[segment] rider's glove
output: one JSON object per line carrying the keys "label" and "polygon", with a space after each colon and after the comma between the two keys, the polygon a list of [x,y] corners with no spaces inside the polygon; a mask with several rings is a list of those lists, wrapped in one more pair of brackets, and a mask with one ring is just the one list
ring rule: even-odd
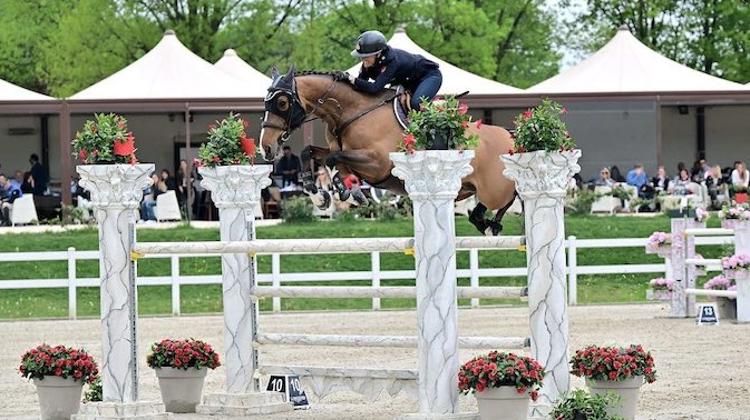
{"label": "rider's glove", "polygon": [[358,78],[356,76],[352,74],[348,74],[348,78],[350,83],[353,85],[355,84],[355,80]]}

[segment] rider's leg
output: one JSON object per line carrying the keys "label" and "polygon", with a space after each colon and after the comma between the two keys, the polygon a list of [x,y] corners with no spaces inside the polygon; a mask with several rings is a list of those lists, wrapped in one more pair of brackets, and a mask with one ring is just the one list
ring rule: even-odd
{"label": "rider's leg", "polygon": [[421,109],[420,103],[422,98],[426,98],[428,100],[432,100],[436,95],[442,84],[442,76],[439,70],[434,70],[426,75],[415,88],[411,98],[410,104],[412,109],[419,110]]}

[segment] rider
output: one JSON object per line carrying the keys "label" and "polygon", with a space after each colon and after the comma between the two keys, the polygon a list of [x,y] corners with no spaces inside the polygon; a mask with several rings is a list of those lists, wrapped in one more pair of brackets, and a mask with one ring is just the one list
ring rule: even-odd
{"label": "rider", "polygon": [[388,83],[392,86],[401,85],[412,94],[410,104],[412,109],[420,110],[420,98],[431,100],[435,97],[442,83],[442,77],[438,64],[419,55],[388,46],[385,36],[379,31],[371,30],[363,33],[357,38],[356,48],[350,54],[363,60],[359,76],[349,75],[349,80],[356,90],[372,93],[380,92]]}

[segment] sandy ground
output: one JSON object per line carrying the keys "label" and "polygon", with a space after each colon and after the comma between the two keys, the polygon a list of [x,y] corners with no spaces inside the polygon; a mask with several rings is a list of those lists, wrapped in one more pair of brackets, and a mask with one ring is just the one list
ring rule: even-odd
{"label": "sandy ground", "polygon": [[[656,383],[644,386],[639,406],[639,419],[750,419],[750,357],[747,352],[750,335],[750,325],[738,325],[727,322],[715,327],[699,327],[690,319],[666,319],[664,308],[657,305],[626,305],[622,306],[591,306],[570,308],[571,332],[571,349],[590,344],[619,344],[640,343],[653,352],[657,363],[658,379]],[[60,343],[88,348],[98,359],[101,353],[98,320],[73,321],[32,321],[0,323],[0,335],[3,341],[0,357],[0,418],[39,418],[35,387],[19,376],[16,370],[22,352],[44,341],[54,345]],[[262,314],[261,324],[265,332],[415,335],[415,311],[384,312]],[[402,349],[355,349],[336,347],[287,347],[275,346],[261,354],[262,362],[271,364],[415,368],[415,351]],[[220,317],[145,318],[140,320],[141,380],[141,399],[160,399],[154,372],[145,366],[145,354],[150,343],[165,337],[192,337],[204,339],[222,349],[222,322]],[[392,399],[385,396],[371,403],[355,394],[343,393],[312,402],[312,409],[281,416],[263,416],[269,419],[389,419],[399,414],[416,411],[416,404],[402,395]],[[461,311],[459,315],[461,335],[527,336],[527,310],[522,308],[484,308]],[[220,391],[225,371],[220,368],[208,375],[204,392]],[[461,397],[464,410],[475,410],[474,397]],[[477,350],[461,351],[462,360],[469,359]],[[573,377],[573,387],[583,387],[583,380]],[[183,416],[177,419],[196,419],[200,416]]]}

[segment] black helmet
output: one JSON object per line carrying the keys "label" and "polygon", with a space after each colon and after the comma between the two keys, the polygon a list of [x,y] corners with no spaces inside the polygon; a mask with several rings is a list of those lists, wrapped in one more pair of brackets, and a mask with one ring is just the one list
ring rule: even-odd
{"label": "black helmet", "polygon": [[356,48],[351,53],[352,56],[361,58],[377,54],[378,53],[387,47],[387,41],[384,35],[381,32],[374,30],[363,32],[358,38],[356,44]]}

